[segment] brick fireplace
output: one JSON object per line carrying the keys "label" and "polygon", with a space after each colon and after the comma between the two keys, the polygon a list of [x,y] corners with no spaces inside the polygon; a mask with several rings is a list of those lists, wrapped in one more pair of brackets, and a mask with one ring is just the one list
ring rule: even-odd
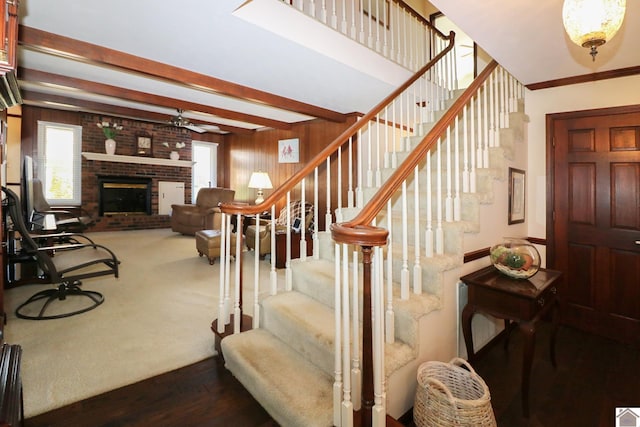
{"label": "brick fireplace", "polygon": [[[82,171],[82,194],[83,208],[98,218],[96,224],[90,231],[108,231],[163,228],[170,228],[170,216],[158,214],[158,183],[162,181],[185,182],[185,202],[191,201],[191,132],[184,129],[116,118],[116,119],[90,114],[83,114]],[[149,182],[149,212],[132,214],[125,212],[100,212],[100,181],[111,178],[118,179],[124,177]],[[117,143],[115,155],[110,156],[105,153],[105,137],[95,123],[104,120],[120,124],[124,127],[115,138]],[[149,136],[152,140],[152,152],[142,157],[137,154],[137,139],[139,135]],[[185,142],[186,146],[180,152],[180,161],[169,160],[169,153],[176,142]],[[162,142],[168,142],[171,147],[165,147]]]}

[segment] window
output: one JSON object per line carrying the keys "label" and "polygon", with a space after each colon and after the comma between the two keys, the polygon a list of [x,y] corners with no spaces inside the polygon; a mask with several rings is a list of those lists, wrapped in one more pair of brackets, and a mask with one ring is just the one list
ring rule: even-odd
{"label": "window", "polygon": [[42,181],[45,198],[52,205],[81,205],[81,151],[82,127],[80,126],[38,121],[38,135],[37,176]]}
{"label": "window", "polygon": [[217,187],[217,144],[192,141],[192,159],[194,163],[192,174],[192,203],[195,203],[198,192],[200,188]]}

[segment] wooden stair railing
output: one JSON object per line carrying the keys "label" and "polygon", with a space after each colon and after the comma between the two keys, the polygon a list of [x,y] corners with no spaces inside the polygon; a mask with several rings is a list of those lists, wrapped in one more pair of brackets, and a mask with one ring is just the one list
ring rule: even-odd
{"label": "wooden stair railing", "polygon": [[[426,22],[433,32],[445,43],[440,51],[411,77],[374,107],[359,120],[344,131],[322,150],[309,162],[277,188],[261,203],[256,205],[225,203],[220,206],[224,216],[222,233],[225,233],[225,222],[228,216],[237,215],[236,229],[242,230],[243,217],[249,215],[258,215],[267,211],[274,215],[276,203],[288,197],[290,192],[300,183],[304,186],[304,180],[344,146],[351,143],[351,139],[370,122],[375,121],[378,115],[389,106],[418,80],[437,66],[454,48],[455,35],[453,31],[446,36]],[[362,370],[363,385],[361,419],[363,425],[372,425],[372,410],[374,402],[373,379],[374,375],[372,345],[371,300],[371,262],[374,247],[386,245],[388,234],[387,230],[369,225],[374,212],[379,212],[381,200],[386,200],[393,190],[406,175],[395,173],[394,187],[384,186],[384,198],[378,197],[366,205],[366,216],[359,215],[355,221],[339,225],[335,225],[331,228],[334,241],[341,243],[353,243],[362,247],[364,267],[363,273],[365,281],[368,285],[364,290],[363,298],[365,310],[363,314],[363,348],[364,352]],[[242,312],[242,256],[236,259],[236,271],[240,277],[235,294],[239,296],[240,307],[235,306],[227,327],[222,328],[222,318],[215,319],[211,329],[216,333],[218,340],[229,334],[241,332],[247,328],[246,316]],[[236,244],[236,255],[243,245],[241,233],[237,233]],[[225,258],[221,255],[221,282],[223,273]],[[444,129],[444,125],[437,128]],[[221,248],[222,254],[225,248]]]}
{"label": "wooden stair railing", "polygon": [[363,268],[363,343],[362,426],[372,426],[372,417],[374,393],[374,381],[372,373],[374,364],[373,357],[372,319],[371,304],[372,287],[371,272],[372,251],[374,247],[386,245],[388,233],[386,229],[370,225],[392,196],[409,176],[417,165],[436,144],[439,138],[453,122],[456,117],[461,113],[464,106],[469,102],[485,81],[498,65],[494,59],[453,104],[451,107],[425,136],[420,143],[382,186],[355,218],[342,224],[336,223],[331,226],[332,239],[339,244],[357,245],[361,247]]}

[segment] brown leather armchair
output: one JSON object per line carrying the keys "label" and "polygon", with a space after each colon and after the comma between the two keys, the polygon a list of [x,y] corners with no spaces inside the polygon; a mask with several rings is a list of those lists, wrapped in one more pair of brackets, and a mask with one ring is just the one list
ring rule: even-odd
{"label": "brown leather armchair", "polygon": [[220,203],[232,202],[235,195],[235,190],[224,188],[203,188],[198,191],[195,205],[191,204],[180,205],[176,204],[172,204],[171,225],[172,231],[178,232],[183,234],[194,235],[196,231],[208,229],[215,230],[220,230],[222,214],[220,208],[218,207]]}
{"label": "brown leather armchair", "polygon": [[[271,233],[272,221],[260,219],[259,247],[259,254],[261,257],[271,252]],[[312,226],[314,216],[313,205],[309,203],[305,203],[304,210],[304,225],[300,225],[300,228],[304,227],[306,230],[310,230]],[[246,245],[250,250],[255,249],[255,244],[256,226],[255,223],[247,226],[245,233],[245,241]],[[291,202],[290,217],[290,222],[293,226],[296,219],[301,219],[302,204],[301,200]],[[286,231],[286,226],[287,211],[286,206],[280,212],[278,219],[275,221],[276,233]]]}

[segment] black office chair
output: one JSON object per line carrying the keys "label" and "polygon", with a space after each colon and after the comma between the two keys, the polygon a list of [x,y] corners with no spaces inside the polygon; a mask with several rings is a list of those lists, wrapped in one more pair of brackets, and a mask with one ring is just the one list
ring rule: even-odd
{"label": "black office chair", "polygon": [[32,232],[37,232],[45,229],[44,220],[47,215],[52,215],[55,220],[55,230],[61,232],[71,232],[80,233],[86,230],[90,226],[95,224],[95,219],[81,208],[81,216],[67,209],[59,208],[53,208],[45,198],[42,183],[39,179],[32,180],[33,190],[33,212],[26,212],[30,216],[31,228]]}
{"label": "black office chair", "polygon": [[[98,292],[80,289],[82,279],[107,275],[118,277],[119,262],[115,254],[107,248],[80,234],[65,233],[46,235],[31,235],[23,217],[19,197],[12,191],[3,187],[2,190],[7,198],[6,203],[13,230],[19,234],[19,257],[31,257],[42,271],[42,276],[34,281],[38,283],[51,283],[57,287],[36,293],[16,309],[16,317],[37,320],[63,318],[86,312],[95,308],[104,302],[104,296]],[[64,301],[70,296],[84,297],[85,303],[78,308],[47,315],[46,311],[55,300]],[[51,244],[61,240],[62,244]]]}

